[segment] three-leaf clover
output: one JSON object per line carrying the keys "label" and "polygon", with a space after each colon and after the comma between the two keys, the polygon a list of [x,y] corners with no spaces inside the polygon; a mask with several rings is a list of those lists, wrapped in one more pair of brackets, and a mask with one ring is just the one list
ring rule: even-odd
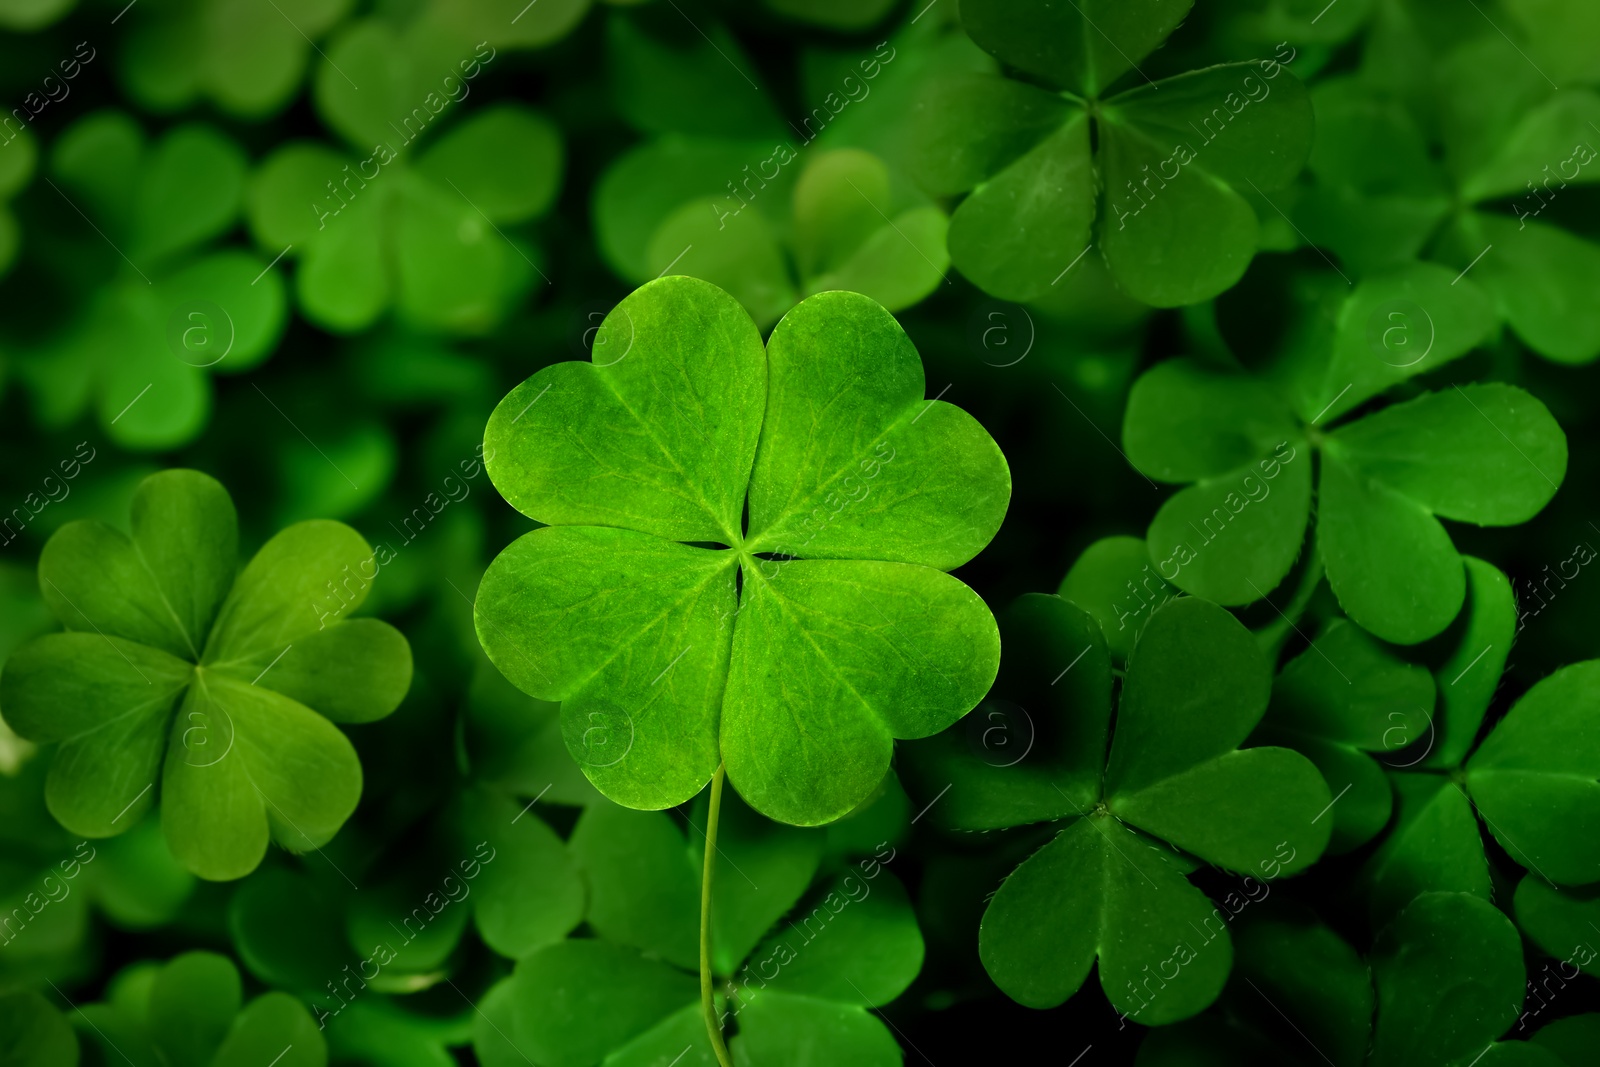
{"label": "three-leaf clover", "polygon": [[124,113],[102,110],[76,122],[52,146],[49,171],[62,198],[64,235],[48,252],[67,261],[63,269],[82,272],[84,263],[98,265],[113,276],[109,284],[92,283],[93,298],[62,333],[37,351],[23,353],[19,369],[34,388],[41,420],[52,426],[70,422],[92,401],[106,434],[123,446],[146,449],[169,448],[193,439],[207,423],[213,398],[208,372],[233,373],[255,366],[272,353],[285,322],[285,299],[280,278],[266,261],[237,248],[201,253],[203,246],[233,229],[242,207],[247,161],[241,148],[218,130],[203,124],[181,124],[150,145],[136,122]]}
{"label": "three-leaf clover", "polygon": [[[712,917],[711,960],[721,1016],[738,1027],[728,1044],[737,1063],[798,1064],[824,1058],[876,1067],[900,1062],[900,1052],[887,1026],[867,1012],[896,998],[920,971],[924,943],[905,891],[886,865],[895,853],[882,851],[816,880],[824,835],[818,831],[772,824],[737,803],[729,803],[717,844],[718,903]],[[479,1027],[475,1046],[487,1063],[522,1058],[552,1067],[664,1062],[691,1052],[682,1062],[714,1064],[693,969],[698,953],[694,905],[703,850],[704,804],[695,805],[688,836],[665,814],[629,811],[604,802],[588,808],[573,832],[571,846],[591,887],[588,923],[598,937],[563,941],[524,956],[513,975],[486,996],[482,1010],[494,1024]]]}
{"label": "three-leaf clover", "polygon": [[[1397,383],[1467,351],[1477,330],[1446,319],[1442,309],[1460,307],[1444,269],[1417,265],[1398,277],[1363,283],[1284,365],[1273,370],[1277,381],[1181,359],[1161,363],[1135,382],[1125,414],[1122,445],[1130,462],[1152,480],[1189,485],[1164,502],[1147,531],[1150,555],[1161,578],[1184,590],[1232,606],[1261,600],[1283,580],[1299,557],[1312,511],[1313,451],[1318,457],[1315,546],[1344,613],[1365,629],[1390,642],[1415,643],[1441,632],[1459,612],[1467,588],[1463,563],[1439,517],[1482,525],[1513,525],[1530,519],[1551,499],[1566,474],[1566,438],[1542,402],[1515,386],[1476,383],[1426,393],[1329,430],[1324,427]],[[1378,358],[1369,335],[1389,328],[1379,313],[1394,299],[1434,308],[1434,349],[1400,363]]]}
{"label": "three-leaf clover", "polygon": [[1034,732],[1027,759],[1006,762],[972,750],[952,731],[914,747],[916,773],[925,791],[948,789],[937,810],[944,824],[971,831],[1066,819],[1058,833],[1005,879],[984,913],[978,944],[985,969],[1007,995],[1029,1007],[1054,1007],[1078,991],[1098,958],[1100,982],[1114,1007],[1140,1022],[1155,1026],[1193,1015],[1215,1000],[1228,974],[1232,954],[1226,915],[1184,877],[1198,865],[1166,844],[1229,871],[1270,879],[1302,870],[1322,854],[1330,825],[1319,818],[1331,796],[1315,766],[1291,749],[1239,748],[1267,708],[1269,667],[1250,632],[1216,604],[1184,597],[1153,612],[1129,658],[1114,731],[1111,722],[1112,667],[1104,638],[1092,616],[1056,596],[1028,593],[1003,616],[1008,654],[999,693],[1022,707]]}
{"label": "three-leaf clover", "polygon": [[162,826],[174,857],[199,876],[220,881],[246,875],[261,862],[270,839],[291,850],[305,851],[327,843],[353,811],[361,793],[362,769],[352,744],[333,722],[366,723],[393,712],[410,685],[411,653],[404,636],[383,621],[348,617],[364,600],[376,573],[373,551],[352,528],[326,521],[303,522],[279,532],[239,571],[236,515],[228,492],[210,476],[176,469],[148,477],[133,496],[131,536],[100,522],[79,521],[62,526],[45,546],[39,564],[41,592],[68,632],[39,637],[12,654],[0,676],[0,702],[13,729],[32,741],[57,743],[45,790],[50,811],[69,831],[93,838],[127,831],[160,798]]}
{"label": "three-leaf clover", "polygon": [[329,1057],[323,1035],[302,1002],[284,992],[268,991],[245,1003],[239,971],[228,958],[205,950],[181,954],[165,964],[141,963],[129,966],[111,980],[105,1002],[86,1005],[79,1009],[89,1025],[81,1039],[98,1047],[102,1062],[125,1061],[137,1067],[240,1067],[276,1062],[281,1067],[324,1067]]}
{"label": "three-leaf clover", "polygon": [[[339,33],[315,76],[315,101],[325,121],[348,142],[349,153],[312,142],[288,142],[267,158],[252,180],[248,203],[251,228],[260,244],[300,260],[295,282],[300,309],[312,323],[343,333],[365,329],[393,305],[409,322],[436,331],[478,335],[494,327],[540,271],[528,250],[502,229],[537,218],[551,206],[560,185],[563,156],[558,128],[540,113],[516,104],[499,104],[476,113],[435,138],[435,126],[449,123],[473,92],[473,81],[495,57],[493,48],[431,37],[426,22],[399,33],[381,21],[368,20]],[[423,152],[413,146],[424,137],[432,142]]]}
{"label": "three-leaf clover", "polygon": [[276,0],[268,5],[245,0],[173,0],[152,6],[128,26],[128,38],[120,54],[119,72],[124,89],[144,106],[157,111],[176,111],[192,105],[203,95],[231,114],[246,119],[262,118],[280,110],[292,100],[301,85],[314,44],[349,12],[353,0]]}
{"label": "three-leaf clover", "polygon": [[1257,250],[1259,225],[1251,200],[1294,179],[1311,148],[1312,113],[1303,84],[1276,59],[1224,64],[1153,82],[1137,66],[1174,30],[1191,8],[1192,0],[1147,0],[1044,5],[1017,0],[969,0],[961,6],[962,23],[974,41],[1007,67],[1012,75],[976,74],[944,81],[920,106],[926,127],[922,176],[930,191],[946,196],[971,191],[951,218],[949,240],[951,261],[983,290],[1003,299],[1025,301],[1044,296],[1093,242],[1115,278],[1134,297],[1157,306],[1187,305],[1215,295],[1237,282]]}
{"label": "three-leaf clover", "polygon": [[1583,363],[1600,356],[1600,314],[1588,296],[1600,279],[1600,245],[1570,229],[1571,209],[1581,187],[1600,181],[1600,95],[1588,88],[1553,88],[1510,41],[1489,33],[1446,54],[1433,73],[1432,90],[1406,105],[1395,90],[1367,74],[1331,79],[1313,92],[1318,121],[1317,144],[1307,167],[1315,180],[1292,208],[1296,222],[1309,240],[1333,252],[1352,273],[1363,275],[1423,257],[1448,263],[1488,290],[1491,308],[1537,353],[1563,363]]}
{"label": "three-leaf clover", "polygon": [[970,710],[990,687],[1000,649],[992,615],[974,592],[944,572],[971,559],[997,531],[1009,498],[1010,476],[1003,455],[983,428],[960,408],[925,396],[920,357],[893,317],[866,297],[846,292],[821,293],[798,304],[775,328],[765,350],[751,317],[732,297],[707,283],[675,275],[643,286],[609,313],[596,338],[595,363],[555,363],[518,386],[497,407],[485,432],[485,461],[496,487],[515,508],[548,526],[520,537],[491,563],[476,598],[477,633],[492,661],[517,687],[542,700],[560,700],[566,745],[602,793],[633,808],[665,808],[694,797],[725,762],[729,779],[754,809],[803,826],[836,820],[868,796],[888,770],[894,740],[935,734]]}

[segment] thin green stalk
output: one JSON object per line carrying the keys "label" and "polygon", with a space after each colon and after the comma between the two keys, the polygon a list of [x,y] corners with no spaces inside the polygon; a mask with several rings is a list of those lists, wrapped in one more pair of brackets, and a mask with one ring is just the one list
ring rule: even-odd
{"label": "thin green stalk", "polygon": [[710,944],[711,897],[721,797],[726,767],[720,763],[712,778],[706,832],[706,843],[702,878],[699,947],[701,997],[704,1016],[710,1042],[721,1067],[734,1067],[719,1025],[713,992],[713,977]]}

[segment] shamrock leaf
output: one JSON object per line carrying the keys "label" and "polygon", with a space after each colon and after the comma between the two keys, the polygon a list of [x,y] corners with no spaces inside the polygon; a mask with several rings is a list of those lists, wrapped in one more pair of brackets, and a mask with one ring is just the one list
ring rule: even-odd
{"label": "shamrock leaf", "polygon": [[136,964],[112,980],[108,1002],[85,1005],[79,1010],[90,1028],[81,1037],[99,1048],[102,1063],[120,1059],[140,1067],[241,1067],[269,1061],[276,1055],[285,1067],[323,1067],[328,1061],[327,1044],[304,1004],[283,992],[269,991],[244,1004],[239,972],[228,958],[204,950],[181,954],[164,965]]}
{"label": "shamrock leaf", "polygon": [[287,0],[277,8],[236,0],[204,4],[187,0],[160,5],[129,27],[130,36],[120,56],[119,73],[126,91],[146,107],[159,111],[177,111],[189,106],[204,95],[229,113],[248,120],[272,115],[287,105],[299,88],[314,43],[346,15],[352,5],[350,0]]}
{"label": "shamrock leaf", "polygon": [[[866,1010],[888,1003],[908,986],[922,964],[923,942],[905,893],[881,852],[811,886],[823,843],[821,832],[772,824],[739,805],[731,805],[717,841],[717,898],[711,925],[712,965],[725,1020],[737,1020],[738,1033],[728,1043],[737,1062],[798,1063],[823,1054],[860,1064],[897,1064],[900,1055],[890,1032]],[[591,884],[590,924],[600,937],[560,942],[524,957],[512,978],[489,995],[503,1021],[480,1030],[475,1044],[480,1056],[509,1052],[552,1067],[661,1062],[693,1052],[685,1062],[715,1064],[691,973],[697,955],[693,905],[704,846],[699,832],[686,835],[664,814],[630,811],[603,802],[587,809],[574,832],[572,845]]]}
{"label": "shamrock leaf", "polygon": [[520,689],[542,700],[559,700],[567,746],[599,790],[630,807],[663,808],[695,796],[722,763],[743,798],[765,815],[806,826],[837,819],[866,798],[887,772],[894,739],[934,734],[973,708],[994,678],[999,646],[991,615],[974,593],[943,572],[970,560],[997,530],[1009,496],[1009,473],[999,450],[977,422],[953,405],[924,400],[920,358],[892,316],[863,296],[837,291],[809,297],[783,318],[764,350],[750,317],[730,296],[698,280],[670,276],[639,289],[606,317],[594,350],[617,354],[609,363],[558,363],[535,374],[500,402],[485,433],[485,465],[507,502],[549,527],[520,537],[488,567],[476,600],[477,633],[491,659]]}
{"label": "shamrock leaf", "polygon": [[[951,261],[983,290],[1006,300],[1038,299],[1092,245],[1097,245],[1118,284],[1139,300],[1162,307],[1195,303],[1221,292],[1240,278],[1259,244],[1257,214],[1246,194],[1260,196],[1293,180],[1311,148],[1312,113],[1304,86],[1276,60],[1225,64],[1153,82],[1138,67],[1187,14],[1191,3],[1091,4],[1044,9],[1010,0],[973,0],[961,7],[962,23],[973,40],[1002,63],[1046,87],[992,73],[947,79],[931,92],[922,109],[927,121],[925,182],[934,193],[969,194],[952,216],[949,238]],[[1136,77],[1140,83],[1119,91],[1115,87]]]}
{"label": "shamrock leaf", "polygon": [[1178,592],[1155,572],[1146,543],[1138,538],[1119,536],[1100,539],[1088,546],[1069,569],[1057,592],[1060,597],[1087,611],[1099,625],[1109,649],[1118,663],[1126,659],[1151,611],[1177,596]]}
{"label": "shamrock leaf", "polygon": [[1554,966],[1547,964],[1541,970],[1555,972],[1563,981],[1569,981],[1577,975],[1568,971],[1600,972],[1600,957],[1596,951],[1596,938],[1591,924],[1600,918],[1600,890],[1593,886],[1578,888],[1564,888],[1552,885],[1536,875],[1525,875],[1517,885],[1514,896],[1513,907],[1518,926],[1534,944],[1560,962]]}
{"label": "shamrock leaf", "polygon": [[13,727],[33,741],[58,743],[45,794],[52,814],[74,833],[100,838],[124,832],[158,800],[153,790],[159,773],[162,826],[175,858],[196,874],[216,881],[240,877],[259,865],[270,838],[297,852],[325,844],[356,807],[362,775],[354,748],[333,722],[370,722],[395,709],[410,683],[411,657],[405,638],[382,621],[340,618],[364,599],[374,574],[371,550],[355,531],[335,522],[306,522],[280,532],[237,572],[237,519],[224,487],[199,472],[174,470],[146,478],[133,497],[131,537],[103,523],[76,521],[57,530],[40,557],[40,580],[46,601],[68,630],[36,639],[13,653],[0,676],[0,700]]}
{"label": "shamrock leaf", "polygon": [[1525,980],[1520,941],[1513,924],[1490,904],[1468,893],[1432,893],[1421,894],[1379,935],[1373,949],[1372,970],[1377,993],[1377,1007],[1370,1063],[1375,1067],[1467,1064],[1508,1028],[1519,1013]]}
{"label": "shamrock leaf", "polygon": [[[1516,387],[1498,384],[1460,386],[1416,397],[1328,431],[1317,425],[1322,416],[1291,408],[1275,388],[1247,374],[1215,372],[1190,359],[1161,363],[1135,382],[1124,419],[1123,445],[1130,462],[1150,478],[1188,485],[1165,502],[1149,527],[1150,554],[1160,577],[1188,592],[1234,606],[1263,598],[1286,577],[1300,552],[1312,505],[1311,451],[1322,455],[1316,495],[1316,542],[1330,585],[1349,618],[1387,642],[1415,643],[1441,632],[1459,612],[1467,589],[1461,560],[1439,518],[1488,525],[1513,525],[1530,519],[1551,499],[1566,472],[1566,438],[1542,403]],[[1368,379],[1363,386],[1351,382],[1329,406],[1339,413],[1387,388],[1388,381]],[[1367,299],[1357,292],[1347,309]]]}
{"label": "shamrock leaf", "polygon": [[[289,142],[268,157],[252,180],[247,202],[251,230],[260,244],[299,259],[295,290],[302,312],[318,326],[345,333],[366,329],[393,305],[408,322],[435,331],[480,335],[495,325],[540,272],[529,252],[503,228],[528,222],[548,210],[560,185],[563,155],[559,132],[540,112],[507,103],[476,112],[418,152],[413,147],[447,113],[457,111],[495,51],[489,46],[456,45],[454,35],[431,38],[426,20],[402,33],[371,19],[338,33],[316,75],[314,97],[327,123],[347,140],[353,155],[317,143]],[[362,94],[345,79],[369,86]]]}
{"label": "shamrock leaf", "polygon": [[1329,802],[1329,792],[1309,760],[1284,748],[1237,749],[1267,709],[1268,667],[1251,635],[1225,611],[1207,602],[1184,597],[1154,611],[1132,650],[1114,729],[1111,720],[1111,666],[1098,626],[1087,613],[1057,597],[1029,594],[1007,612],[1007,641],[1023,650],[999,695],[1026,702],[1037,739],[1027,758],[1003,772],[982,751],[962,751],[950,732],[913,747],[911,757],[922,786],[946,782],[946,823],[970,830],[1066,818],[1066,826],[1006,878],[984,912],[978,945],[985,969],[1006,994],[1029,1007],[1054,1007],[1079,990],[1097,959],[1101,983],[1113,1005],[1125,1015],[1154,1026],[1191,1016],[1216,999],[1230,968],[1233,892],[1226,915],[1184,877],[1194,867],[1161,841],[1230,871],[1271,877],[1300,871],[1324,851],[1330,827],[1316,818]]}
{"label": "shamrock leaf", "polygon": [[1431,738],[1435,692],[1434,679],[1426,669],[1399,659],[1345,619],[1331,621],[1311,645],[1286,664],[1274,683],[1271,706],[1255,737],[1260,743],[1278,744],[1298,750],[1312,760],[1339,799],[1329,813],[1333,826],[1329,852],[1346,853],[1375,837],[1389,823],[1393,797],[1383,766],[1404,767],[1421,761],[1399,754],[1380,761],[1372,753],[1397,753],[1419,739]]}
{"label": "shamrock leaf", "polygon": [[194,439],[209,418],[212,392],[208,371],[231,373],[252,368],[273,353],[284,323],[284,297],[279,279],[267,262],[236,248],[202,254],[199,249],[233,229],[241,205],[246,166],[243,150],[220,132],[203,124],[180,125],[149,146],[136,122],[121,112],[101,111],[76,122],[55,142],[49,163],[55,185],[72,206],[73,240],[84,241],[85,257],[105,259],[114,276],[62,332],[21,357],[19,370],[36,392],[61,406],[45,414],[53,425],[73,420],[92,402],[107,435],[126,448],[166,449]]}

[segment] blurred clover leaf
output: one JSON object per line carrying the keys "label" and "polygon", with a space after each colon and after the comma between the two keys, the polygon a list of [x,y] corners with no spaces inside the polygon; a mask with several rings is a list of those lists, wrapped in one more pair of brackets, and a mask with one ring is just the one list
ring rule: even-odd
{"label": "blurred clover leaf", "polygon": [[18,357],[21,376],[33,386],[41,420],[51,427],[71,422],[92,402],[106,435],[128,449],[164,449],[187,443],[200,433],[209,418],[213,395],[208,372],[232,373],[252,368],[272,354],[286,321],[285,299],[280,279],[267,262],[239,248],[205,252],[204,247],[233,230],[241,207],[247,164],[242,148],[218,130],[205,124],[181,124],[150,145],[136,122],[122,112],[101,110],[67,128],[52,146],[48,179],[67,204],[74,237],[66,249],[105,263],[112,281],[84,286],[94,294],[61,335]]}
{"label": "blurred clover leaf", "polygon": [[15,260],[21,244],[22,236],[16,218],[6,203],[27,186],[33,176],[37,158],[37,149],[33,136],[24,130],[17,134],[11,134],[0,146],[0,277],[7,273]]}
{"label": "blurred clover leaf", "polygon": [[1310,916],[1281,909],[1240,920],[1238,966],[1219,1011],[1153,1033],[1140,1048],[1136,1067],[1177,1067],[1182,1064],[1239,1062],[1247,1054],[1252,1061],[1306,1067],[1313,1063],[1347,1067],[1467,1067],[1474,1065],[1558,1067],[1563,1061],[1536,1044],[1498,1041],[1523,1009],[1525,975],[1520,940],[1512,923],[1490,904],[1469,894],[1434,892],[1420,896],[1378,934],[1369,961],[1363,961],[1337,934]]}
{"label": "blurred clover leaf", "polygon": [[[284,868],[263,868],[244,882],[229,904],[228,927],[245,968],[264,982],[303,995],[320,1021],[343,1017],[356,993],[369,987],[376,993],[415,994],[458,976],[472,942],[465,936],[470,924],[492,950],[512,959],[564,938],[583,919],[584,885],[564,842],[525,804],[471,789],[449,804],[440,818],[412,828],[366,870],[357,872],[359,893],[340,878],[317,880]],[[357,987],[342,984],[355,973],[361,977]]]}
{"label": "blurred clover leaf", "polygon": [[[348,143],[349,153],[315,142],[291,141],[277,148],[253,175],[248,195],[249,224],[259,244],[299,260],[295,283],[300,310],[312,323],[340,333],[364,330],[393,306],[407,322],[427,330],[476,335],[492,329],[542,272],[527,239],[503,229],[531,221],[550,209],[560,186],[564,152],[558,127],[536,110],[504,102],[475,112],[437,136],[435,124],[449,124],[474,89],[473,82],[495,58],[493,47],[462,44],[451,34],[433,35],[428,22],[400,32],[381,21],[368,19],[337,33],[316,73],[313,97],[322,119]],[[423,151],[412,146],[424,136],[432,142]]]}
{"label": "blurred clover leaf", "polygon": [[325,1067],[329,1057],[323,1035],[302,1002],[283,992],[267,991],[245,1004],[239,971],[226,956],[194,950],[163,964],[144,963],[131,965],[111,980],[106,1001],[82,1006],[79,1010],[88,1027],[80,1036],[97,1049],[101,1062],[125,1061],[137,1067],[248,1067],[275,1062],[281,1067]]}
{"label": "blurred clover leaf", "polygon": [[[729,1045],[736,1062],[782,1065],[817,1062],[817,1057],[870,1067],[900,1063],[900,1053],[888,1028],[867,1010],[894,1000],[918,974],[924,944],[905,890],[885,866],[895,855],[885,848],[837,873],[816,878],[824,834],[768,822],[736,802],[725,803],[717,850],[718,901],[711,928],[712,966],[721,1017],[738,1025]],[[604,802],[588,808],[573,832],[572,847],[590,884],[589,924],[598,937],[564,941],[531,953],[486,999],[474,1047],[485,1064],[536,1062],[554,1067],[663,1062],[692,1053],[683,1063],[715,1064],[693,973],[697,955],[694,901],[704,851],[704,801],[694,805],[689,835],[665,814],[631,811]]]}
{"label": "blurred clover leaf", "polygon": [[1248,1059],[1291,1067],[1309,1067],[1313,1063],[1358,1067],[1366,1063],[1375,998],[1368,965],[1350,944],[1306,909],[1265,900],[1242,913],[1233,925],[1235,959],[1226,988],[1212,1010],[1188,1020],[1152,1031],[1141,1044],[1135,1067],[1173,1067]]}
{"label": "blurred clover leaf", "polygon": [[1032,743],[1022,759],[992,745],[972,746],[952,731],[909,748],[908,759],[924,793],[947,789],[935,810],[944,825],[969,831],[1066,819],[1066,824],[1007,878],[989,903],[980,928],[979,949],[985,969],[1006,994],[1028,1007],[1055,1007],[1079,990],[1098,958],[1101,986],[1117,1011],[1151,1026],[1195,1015],[1218,996],[1229,971],[1233,951],[1227,925],[1239,894],[1230,892],[1227,916],[1184,877],[1198,866],[1176,850],[1235,873],[1268,880],[1304,870],[1327,846],[1330,824],[1318,819],[1331,797],[1314,765],[1290,749],[1267,747],[1239,749],[1267,708],[1270,668],[1251,634],[1226,611],[1198,598],[1180,598],[1153,612],[1130,656],[1114,730],[1111,721],[1112,668],[1104,637],[1091,615],[1056,596],[1028,593],[1004,613],[1005,673],[995,693],[1015,703]]}
{"label": "blurred clover leaf", "polygon": [[1590,88],[1554,88],[1511,40],[1489,33],[1444,52],[1430,65],[1429,91],[1418,98],[1381,83],[1371,72],[1326,80],[1312,93],[1318,121],[1317,142],[1307,167],[1314,180],[1296,201],[1292,215],[1308,240],[1334,253],[1358,278],[1421,258],[1447,263],[1487,291],[1490,309],[1536,352],[1560,363],[1586,363],[1600,356],[1600,312],[1589,296],[1600,283],[1600,234],[1584,222],[1583,187],[1600,182],[1600,95]]}
{"label": "blurred clover leaf", "polygon": [[[1227,606],[1263,600],[1287,576],[1301,552],[1313,510],[1316,516],[1315,549],[1342,608],[1360,626],[1388,642],[1417,643],[1442,631],[1459,612],[1467,589],[1463,562],[1439,518],[1496,527],[1526,522],[1553,497],[1567,470],[1567,439],[1542,402],[1515,386],[1495,383],[1455,386],[1398,403],[1332,429],[1323,428],[1399,382],[1465,353],[1478,336],[1471,294],[1451,289],[1445,269],[1419,264],[1394,277],[1364,281],[1343,303],[1321,342],[1295,350],[1308,355],[1282,382],[1207,366],[1191,358],[1166,361],[1139,377],[1130,394],[1121,438],[1132,466],[1156,481],[1187,485],[1162,504],[1147,533],[1151,559],[1161,579]],[[1375,356],[1370,335],[1394,328],[1380,315],[1394,300],[1409,308],[1432,306],[1437,332],[1421,355],[1395,362]],[[1312,486],[1313,451],[1321,456],[1314,510]],[[1465,313],[1446,319],[1446,308]]]}
{"label": "blurred clover leaf", "polygon": [[746,802],[770,817],[805,826],[833,821],[867,798],[888,771],[894,739],[935,734],[975,706],[994,678],[1000,651],[993,618],[979,597],[945,572],[971,559],[997,531],[1009,500],[1010,476],[1002,453],[977,421],[952,404],[925,399],[921,358],[896,321],[865,296],[833,291],[803,300],[776,326],[765,349],[750,316],[732,297],[706,282],[674,276],[641,287],[610,312],[595,339],[593,364],[565,362],[541,370],[502,399],[485,430],[485,462],[494,484],[514,507],[548,526],[519,538],[492,562],[477,593],[477,633],[492,661],[517,687],[542,700],[559,700],[567,747],[602,793],[633,808],[665,808],[692,798],[722,766]]}
{"label": "blurred clover leaf", "polygon": [[129,37],[120,55],[119,74],[126,92],[145,107],[162,113],[183,110],[204,96],[229,114],[246,119],[258,119],[274,114],[289,104],[299,89],[315,44],[350,11],[354,0],[274,0],[266,5],[248,0],[157,0],[128,26]]}
{"label": "blurred clover leaf", "polygon": [[1019,0],[969,0],[961,6],[961,22],[974,41],[1015,75],[975,74],[942,80],[919,105],[923,134],[921,178],[938,195],[970,193],[950,218],[949,246],[952,263],[983,290],[1001,299],[1025,301],[1041,298],[1093,244],[1121,287],[1138,299],[1158,307],[1191,304],[1215,295],[1238,281],[1257,249],[1260,229],[1253,201],[1274,212],[1265,194],[1292,182],[1311,149],[1313,119],[1306,90],[1284,66],[1293,56],[1225,64],[1154,82],[1137,66],[1177,27],[1192,6],[1191,0],[1074,4],[1044,7]]}
{"label": "blurred clover leaf", "polygon": [[44,598],[68,631],[39,637],[12,653],[0,677],[0,702],[13,729],[32,741],[57,744],[45,791],[50,812],[73,833],[99,838],[125,832],[155,803],[158,775],[162,827],[173,855],[189,870],[212,881],[239,878],[260,864],[270,839],[296,852],[325,845],[354,810],[361,791],[361,766],[352,744],[333,722],[370,722],[393,712],[410,685],[412,654],[403,635],[377,619],[350,619],[371,586],[373,551],[355,531],[337,522],[298,523],[270,539],[242,571],[238,570],[237,521],[232,501],[220,483],[195,471],[171,470],[146,478],[133,497],[131,537],[103,523],[78,521],[58,529],[43,549],[38,570]]}
{"label": "blurred clover leaf", "polygon": [[10,1067],[77,1067],[80,1051],[77,1037],[67,1019],[44,997],[34,992],[13,992],[0,995],[0,1062]]}
{"label": "blurred clover leaf", "polygon": [[1374,1067],[1468,1064],[1481,1055],[1483,1064],[1542,1063],[1534,1050],[1525,1059],[1513,1058],[1525,1045],[1484,1055],[1517,1018],[1523,1001],[1525,977],[1521,939],[1511,921],[1491,904],[1467,893],[1430,892],[1417,897],[1379,934],[1373,947],[1371,963],[1377,1003],[1369,1063]]}
{"label": "blurred clover leaf", "polygon": [[[614,237],[609,244],[637,243],[643,225],[642,259],[633,248],[612,263],[628,280],[639,284],[669,271],[709,281],[737,297],[763,329],[774,322],[806,295],[838,288],[862,293],[893,312],[918,303],[938,286],[949,263],[944,249],[945,214],[914,191],[896,184],[883,161],[856,148],[810,154],[787,196],[748,178],[750,165],[779,168],[794,162],[794,153],[785,144],[753,151],[724,143],[673,142],[646,145],[619,160],[599,187],[595,203],[597,229]],[[643,173],[657,174],[667,158],[678,164],[678,179],[700,195],[671,204],[660,181],[640,182]],[[744,181],[736,196],[728,196],[721,182]],[[752,211],[758,197],[776,202]]]}

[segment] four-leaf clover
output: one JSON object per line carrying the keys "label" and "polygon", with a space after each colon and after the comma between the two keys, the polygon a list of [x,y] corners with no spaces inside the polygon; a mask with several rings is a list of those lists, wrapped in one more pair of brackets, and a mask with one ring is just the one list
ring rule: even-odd
{"label": "four-leaf clover", "polygon": [[41,552],[41,592],[68,632],[41,636],[13,653],[0,676],[0,702],[13,729],[31,741],[57,743],[45,791],[50,811],[68,830],[90,837],[108,837],[130,829],[159,798],[163,828],[174,856],[194,873],[214,881],[242,877],[260,864],[270,839],[296,852],[326,844],[353,811],[361,793],[361,765],[349,740],[333,722],[366,723],[392,713],[410,686],[411,654],[404,636],[383,621],[346,617],[364,601],[376,572],[371,547],[352,529],[336,522],[308,521],[280,531],[239,571],[236,514],[226,489],[203,473],[174,469],[146,478],[133,496],[131,536],[102,523],[78,520],[59,529]]}
{"label": "four-leaf clover", "polygon": [[894,318],[868,298],[847,292],[821,293],[798,304],[776,327],[765,349],[750,315],[729,295],[704,281],[674,276],[644,285],[610,312],[595,339],[596,362],[549,365],[511,392],[491,415],[483,449],[490,476],[508,503],[548,526],[520,537],[490,565],[478,593],[478,637],[496,666],[529,695],[560,702],[567,747],[603,793],[630,807],[665,808],[692,798],[725,762],[728,777],[752,807],[778,820],[807,825],[836,820],[866,798],[888,770],[894,740],[935,734],[974,707],[995,677],[999,648],[993,618],[979,597],[945,572],[971,559],[994,536],[1010,498],[1009,468],[988,433],[959,407],[925,398],[921,358]]}

